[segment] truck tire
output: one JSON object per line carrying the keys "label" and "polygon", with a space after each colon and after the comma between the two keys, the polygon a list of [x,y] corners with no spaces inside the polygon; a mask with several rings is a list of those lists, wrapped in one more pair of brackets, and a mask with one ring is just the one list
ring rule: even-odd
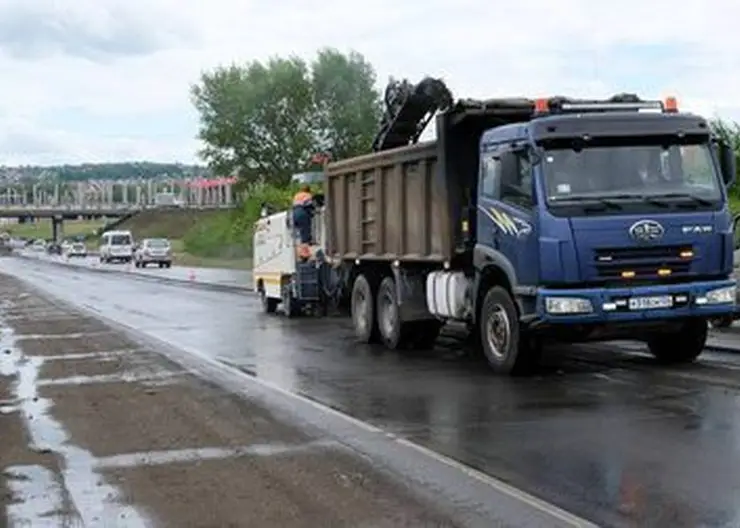
{"label": "truck tire", "polygon": [[299,300],[293,297],[292,292],[291,283],[283,284],[282,291],[282,298],[281,300],[284,313],[288,318],[294,318],[299,316],[302,312],[300,302]]}
{"label": "truck tire", "polygon": [[411,323],[405,323],[401,320],[397,293],[395,280],[389,276],[382,280],[378,289],[376,299],[376,305],[377,323],[381,341],[388,348],[393,350],[407,347],[409,343],[410,334],[414,325]]}
{"label": "truck tire", "polygon": [[278,299],[272,298],[267,297],[266,291],[262,288],[259,293],[260,294],[260,298],[264,313],[271,314],[276,312],[279,301]]}
{"label": "truck tire", "polygon": [[646,341],[652,356],[662,363],[668,364],[689,363],[694,361],[704,350],[706,343],[708,331],[708,322],[703,319],[691,319],[685,323],[678,332],[654,335]]}
{"label": "truck tire", "polygon": [[723,317],[718,317],[710,319],[710,323],[713,328],[727,328],[731,326],[734,321],[734,316],[721,316]]}
{"label": "truck tire", "polygon": [[527,373],[534,365],[538,356],[539,346],[533,343],[528,339],[521,339],[518,314],[514,301],[508,291],[504,288],[495,286],[486,293],[482,304],[478,326],[480,334],[480,343],[483,354],[491,369],[498,374],[511,375]]}
{"label": "truck tire", "polygon": [[375,343],[379,341],[379,332],[375,309],[375,298],[373,285],[365,274],[361,274],[355,280],[351,295],[350,303],[351,313],[355,334],[358,340],[363,343]]}

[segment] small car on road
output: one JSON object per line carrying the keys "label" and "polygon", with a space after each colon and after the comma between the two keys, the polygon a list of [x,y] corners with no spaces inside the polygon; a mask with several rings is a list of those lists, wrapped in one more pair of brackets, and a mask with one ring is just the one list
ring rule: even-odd
{"label": "small car on road", "polygon": [[161,268],[167,268],[171,267],[172,261],[172,254],[170,241],[165,238],[148,238],[140,241],[137,245],[134,252],[134,262],[136,267],[144,268],[149,264],[157,264]]}
{"label": "small car on road", "polygon": [[86,258],[88,254],[86,244],[79,242],[74,242],[65,247],[63,251],[63,255],[69,258],[78,257]]}

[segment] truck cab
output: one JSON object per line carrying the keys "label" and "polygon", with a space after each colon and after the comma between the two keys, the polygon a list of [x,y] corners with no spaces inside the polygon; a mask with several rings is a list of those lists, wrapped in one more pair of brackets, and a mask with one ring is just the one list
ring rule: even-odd
{"label": "truck cab", "polygon": [[483,132],[479,145],[480,166],[474,224],[474,258],[480,284],[492,270],[503,277],[514,296],[523,327],[529,334],[572,341],[621,338],[644,339],[658,359],[693,359],[703,350],[708,318],[733,311],[736,285],[732,278],[734,241],[726,188],[735,176],[734,156],[728,147],[716,141],[703,117],[678,113],[674,99],[650,103],[633,98],[626,101],[599,101],[537,100],[537,114],[528,122],[507,124]]}

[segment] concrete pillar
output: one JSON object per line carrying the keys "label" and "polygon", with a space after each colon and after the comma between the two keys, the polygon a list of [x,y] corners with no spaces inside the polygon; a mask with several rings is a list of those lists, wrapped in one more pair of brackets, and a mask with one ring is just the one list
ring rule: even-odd
{"label": "concrete pillar", "polygon": [[232,184],[228,183],[225,190],[226,194],[225,199],[225,204],[231,206],[233,203],[233,191]]}
{"label": "concrete pillar", "polygon": [[63,216],[58,215],[53,217],[52,218],[52,239],[55,243],[59,243],[63,237]]}

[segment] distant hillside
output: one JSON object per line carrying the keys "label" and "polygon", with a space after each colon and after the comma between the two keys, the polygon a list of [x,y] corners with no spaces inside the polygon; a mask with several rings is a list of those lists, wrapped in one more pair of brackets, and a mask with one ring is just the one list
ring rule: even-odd
{"label": "distant hillside", "polygon": [[10,167],[0,166],[0,181],[8,182],[62,180],[63,181],[96,180],[176,178],[187,178],[208,176],[210,171],[205,167],[190,165],[144,162],[128,162],[124,163],[110,163],[54,166],[50,167],[36,167],[32,166]]}

